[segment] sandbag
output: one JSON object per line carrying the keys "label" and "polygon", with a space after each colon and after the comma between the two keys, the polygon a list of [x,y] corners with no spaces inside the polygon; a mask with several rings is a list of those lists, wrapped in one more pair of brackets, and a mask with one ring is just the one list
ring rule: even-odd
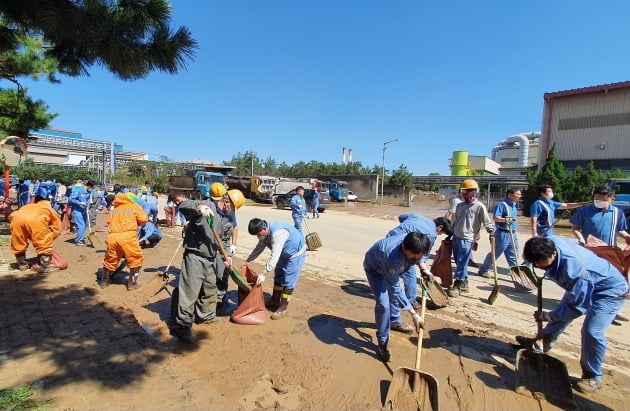
{"label": "sandbag", "polygon": [[266,310],[264,302],[264,295],[262,285],[256,285],[256,281],[258,276],[248,265],[245,269],[245,272],[241,274],[252,288],[249,292],[239,287],[238,291],[239,295],[239,303],[238,307],[231,315],[231,321],[238,324],[251,325],[263,325],[266,321]]}
{"label": "sandbag", "polygon": [[614,246],[610,246],[596,237],[589,235],[586,242],[585,247],[593,252],[600,257],[607,260],[627,278],[630,259],[627,259],[628,255],[618,247]]}
{"label": "sandbag", "polygon": [[442,287],[450,287],[453,282],[453,277],[451,261],[452,249],[452,241],[449,238],[442,240],[441,244],[436,253],[436,257],[429,271],[434,275],[440,278]]}
{"label": "sandbag", "polygon": [[[51,260],[51,264],[58,268],[60,270],[62,270],[67,269],[68,265],[68,261],[58,253],[55,251],[52,252]],[[35,271],[39,271],[40,267],[39,263],[37,262],[31,266],[31,269]]]}

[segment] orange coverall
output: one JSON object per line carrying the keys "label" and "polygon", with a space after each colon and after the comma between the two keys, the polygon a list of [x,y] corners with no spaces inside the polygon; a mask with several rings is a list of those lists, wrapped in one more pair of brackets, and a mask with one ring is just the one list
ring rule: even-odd
{"label": "orange coverall", "polygon": [[107,220],[109,227],[109,233],[107,239],[107,248],[103,264],[103,268],[112,271],[116,270],[123,256],[127,259],[127,267],[132,268],[141,267],[143,262],[143,254],[137,236],[137,227],[143,225],[149,220],[144,210],[129,197],[122,193],[118,193],[115,197],[113,202],[114,208]]}
{"label": "orange coverall", "polygon": [[37,255],[51,255],[53,251],[53,241],[60,235],[61,221],[56,211],[51,206],[49,201],[41,200],[36,203],[28,204],[21,207],[10,215],[11,247],[13,254],[24,254],[28,247],[28,240],[31,241],[36,251]]}

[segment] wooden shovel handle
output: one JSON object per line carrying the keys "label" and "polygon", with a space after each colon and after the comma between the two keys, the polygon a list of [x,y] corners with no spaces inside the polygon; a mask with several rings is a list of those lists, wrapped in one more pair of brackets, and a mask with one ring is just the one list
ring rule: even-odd
{"label": "wooden shovel handle", "polygon": [[[422,344],[424,329],[420,328],[418,332],[418,340],[416,358],[415,369],[418,370],[420,369],[421,360]],[[421,311],[420,315],[423,321],[424,321],[426,309],[426,292],[423,288],[422,292],[421,305]]]}
{"label": "wooden shovel handle", "polygon": [[[211,219],[209,216],[207,219],[208,224],[210,227],[212,231],[215,238],[215,241],[223,258],[226,263],[228,262],[228,257],[224,247],[223,246],[222,242],[216,230],[212,224],[211,223]],[[231,264],[227,267],[232,268]]]}

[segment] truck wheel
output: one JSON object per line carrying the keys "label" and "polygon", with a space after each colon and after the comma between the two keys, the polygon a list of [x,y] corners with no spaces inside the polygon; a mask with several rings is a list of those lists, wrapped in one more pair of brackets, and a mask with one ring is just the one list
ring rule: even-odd
{"label": "truck wheel", "polygon": [[276,200],[276,207],[279,209],[284,209],[284,204],[282,200]]}
{"label": "truck wheel", "polygon": [[324,213],[326,209],[324,208],[318,208],[318,212],[320,213]]}

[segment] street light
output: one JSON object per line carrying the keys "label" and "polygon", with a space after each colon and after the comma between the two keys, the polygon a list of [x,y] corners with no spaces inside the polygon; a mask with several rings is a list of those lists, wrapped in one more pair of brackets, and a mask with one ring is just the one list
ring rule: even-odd
{"label": "street light", "polygon": [[384,188],[385,168],[385,153],[387,144],[398,141],[398,139],[393,139],[395,140],[388,141],[383,144],[382,152],[382,169],[381,190],[381,206],[383,206]]}
{"label": "street light", "polygon": [[257,154],[257,153],[252,151],[248,151],[249,157],[250,155],[251,163],[251,175],[253,178],[254,172],[254,159]]}

